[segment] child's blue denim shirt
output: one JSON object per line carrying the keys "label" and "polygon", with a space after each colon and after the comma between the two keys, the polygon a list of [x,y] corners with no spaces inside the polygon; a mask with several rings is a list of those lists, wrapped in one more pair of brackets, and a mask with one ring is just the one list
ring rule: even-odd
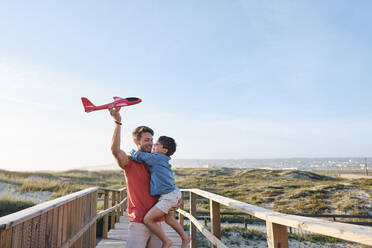
{"label": "child's blue denim shirt", "polygon": [[166,194],[174,191],[177,187],[175,184],[173,173],[171,169],[171,165],[169,163],[170,157],[164,154],[160,153],[150,153],[132,150],[130,153],[131,155],[131,159],[141,163],[146,163],[151,174],[150,185],[150,195],[157,195]]}

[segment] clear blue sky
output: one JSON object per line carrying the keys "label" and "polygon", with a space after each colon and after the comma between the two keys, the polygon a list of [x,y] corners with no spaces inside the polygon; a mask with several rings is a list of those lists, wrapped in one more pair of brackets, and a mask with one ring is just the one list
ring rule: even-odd
{"label": "clear blue sky", "polygon": [[212,1],[3,1],[0,10],[0,121],[0,168],[22,170],[61,169],[114,162],[109,150],[113,124],[106,111],[84,114],[80,100],[80,96],[87,96],[95,105],[110,102],[112,96],[136,96],[144,99],[142,104],[123,109],[123,150],[134,147],[129,133],[138,125],[147,124],[155,130],[155,139],[160,135],[174,136],[179,146],[174,158],[267,158],[345,156],[372,156],[372,83],[371,76],[372,54],[372,1],[319,1]]}

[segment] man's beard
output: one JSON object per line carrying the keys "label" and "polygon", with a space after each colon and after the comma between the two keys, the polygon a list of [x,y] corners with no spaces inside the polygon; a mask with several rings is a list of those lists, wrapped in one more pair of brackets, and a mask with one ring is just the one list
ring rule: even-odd
{"label": "man's beard", "polygon": [[151,153],[151,150],[152,146],[146,145],[148,146],[140,145],[140,151],[145,152]]}

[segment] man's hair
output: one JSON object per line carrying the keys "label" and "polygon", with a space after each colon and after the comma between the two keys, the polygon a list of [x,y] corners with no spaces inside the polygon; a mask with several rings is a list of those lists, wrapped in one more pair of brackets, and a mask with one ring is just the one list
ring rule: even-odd
{"label": "man's hair", "polygon": [[132,133],[133,138],[137,139],[139,141],[141,139],[142,135],[142,133],[146,133],[147,132],[152,134],[150,135],[154,135],[154,131],[150,128],[146,126],[140,126],[136,128],[135,129]]}
{"label": "man's hair", "polygon": [[173,155],[176,150],[176,144],[174,139],[170,137],[164,136],[160,136],[158,140],[162,145],[163,147],[164,148],[168,150],[166,154],[168,156],[169,156]]}

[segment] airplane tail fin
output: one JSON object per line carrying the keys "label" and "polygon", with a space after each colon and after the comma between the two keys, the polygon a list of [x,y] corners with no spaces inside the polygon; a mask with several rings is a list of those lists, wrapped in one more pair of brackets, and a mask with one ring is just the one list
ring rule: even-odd
{"label": "airplane tail fin", "polygon": [[95,106],[91,101],[84,97],[81,98],[84,108],[85,112],[88,113],[92,111],[93,111],[93,110]]}

